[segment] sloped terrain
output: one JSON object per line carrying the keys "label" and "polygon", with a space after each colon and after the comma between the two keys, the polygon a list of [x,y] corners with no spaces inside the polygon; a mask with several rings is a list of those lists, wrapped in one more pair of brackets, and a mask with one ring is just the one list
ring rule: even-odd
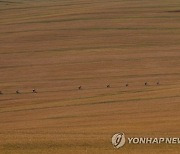
{"label": "sloped terrain", "polygon": [[[121,0],[114,1],[104,0],[79,0],[29,1],[17,0],[7,1],[0,1],[0,90],[4,94],[0,94],[0,153],[26,154],[31,153],[75,153],[79,154],[83,153],[108,153],[170,153],[174,154],[180,152],[179,145],[133,145],[126,144],[123,148],[115,150],[111,143],[111,136],[118,132],[124,132],[127,137],[179,137],[180,119],[180,7],[179,0],[158,0],[154,1],[140,0],[127,1]],[[32,89],[36,89],[37,93],[32,93]],[[15,94],[17,89],[21,94]],[[81,91],[77,88],[81,86]]]}

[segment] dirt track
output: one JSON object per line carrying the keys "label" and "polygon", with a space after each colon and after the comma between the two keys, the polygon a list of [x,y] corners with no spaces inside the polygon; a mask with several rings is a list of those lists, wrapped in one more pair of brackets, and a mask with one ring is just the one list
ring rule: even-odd
{"label": "dirt track", "polygon": [[[138,1],[122,1],[95,0],[82,1],[78,0],[60,1],[27,1],[16,0],[12,1],[0,1],[0,89],[3,93],[0,97],[0,153],[15,153],[19,154],[36,153],[80,153],[108,153],[170,153],[174,154],[180,152],[179,145],[132,145],[126,144],[123,148],[115,150],[111,143],[112,134],[123,131],[127,136],[152,137],[180,137],[180,66],[180,2],[176,0]],[[33,88],[37,90],[37,95],[31,92]],[[15,94],[16,90],[20,90],[21,94]],[[81,84],[83,90],[77,90]],[[148,82],[148,86],[144,86],[144,82]],[[159,81],[161,85],[155,85]],[[110,84],[110,88],[105,87]],[[127,88],[126,83],[130,84]]]}

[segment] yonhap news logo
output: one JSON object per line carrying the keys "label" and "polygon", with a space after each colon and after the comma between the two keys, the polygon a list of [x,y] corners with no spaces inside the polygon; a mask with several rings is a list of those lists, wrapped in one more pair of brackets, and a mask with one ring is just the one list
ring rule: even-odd
{"label": "yonhap news logo", "polygon": [[114,148],[118,148],[122,147],[125,143],[125,137],[124,133],[118,133],[114,135],[113,134],[112,141],[112,145],[113,143]]}
{"label": "yonhap news logo", "polygon": [[180,144],[180,138],[176,137],[160,137],[158,138],[154,137],[156,138],[146,137],[130,137],[126,138],[124,133],[122,131],[121,133],[117,133],[112,136],[112,143],[115,149],[116,147],[117,149],[124,146],[126,144],[124,143],[133,144],[163,144],[161,143],[168,144]]}

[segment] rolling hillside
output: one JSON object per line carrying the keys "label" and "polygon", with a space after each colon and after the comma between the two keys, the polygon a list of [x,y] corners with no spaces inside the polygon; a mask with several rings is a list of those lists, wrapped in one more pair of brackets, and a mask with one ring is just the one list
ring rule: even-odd
{"label": "rolling hillside", "polygon": [[[149,137],[180,137],[180,130],[180,47],[180,1],[176,0],[126,0],[56,0],[50,1],[20,0],[0,1],[0,90],[4,94],[0,94],[0,153],[4,154],[53,153],[76,154],[87,153],[92,154],[145,153],[161,153],[174,154],[180,152],[179,145],[140,145],[126,144],[123,148],[114,149],[111,143],[111,137],[118,132],[124,132],[126,136]],[[37,89],[37,93],[32,93],[33,89]],[[15,94],[17,89],[21,94]],[[79,85],[82,89],[78,90]],[[148,85],[144,86],[146,81]]]}

